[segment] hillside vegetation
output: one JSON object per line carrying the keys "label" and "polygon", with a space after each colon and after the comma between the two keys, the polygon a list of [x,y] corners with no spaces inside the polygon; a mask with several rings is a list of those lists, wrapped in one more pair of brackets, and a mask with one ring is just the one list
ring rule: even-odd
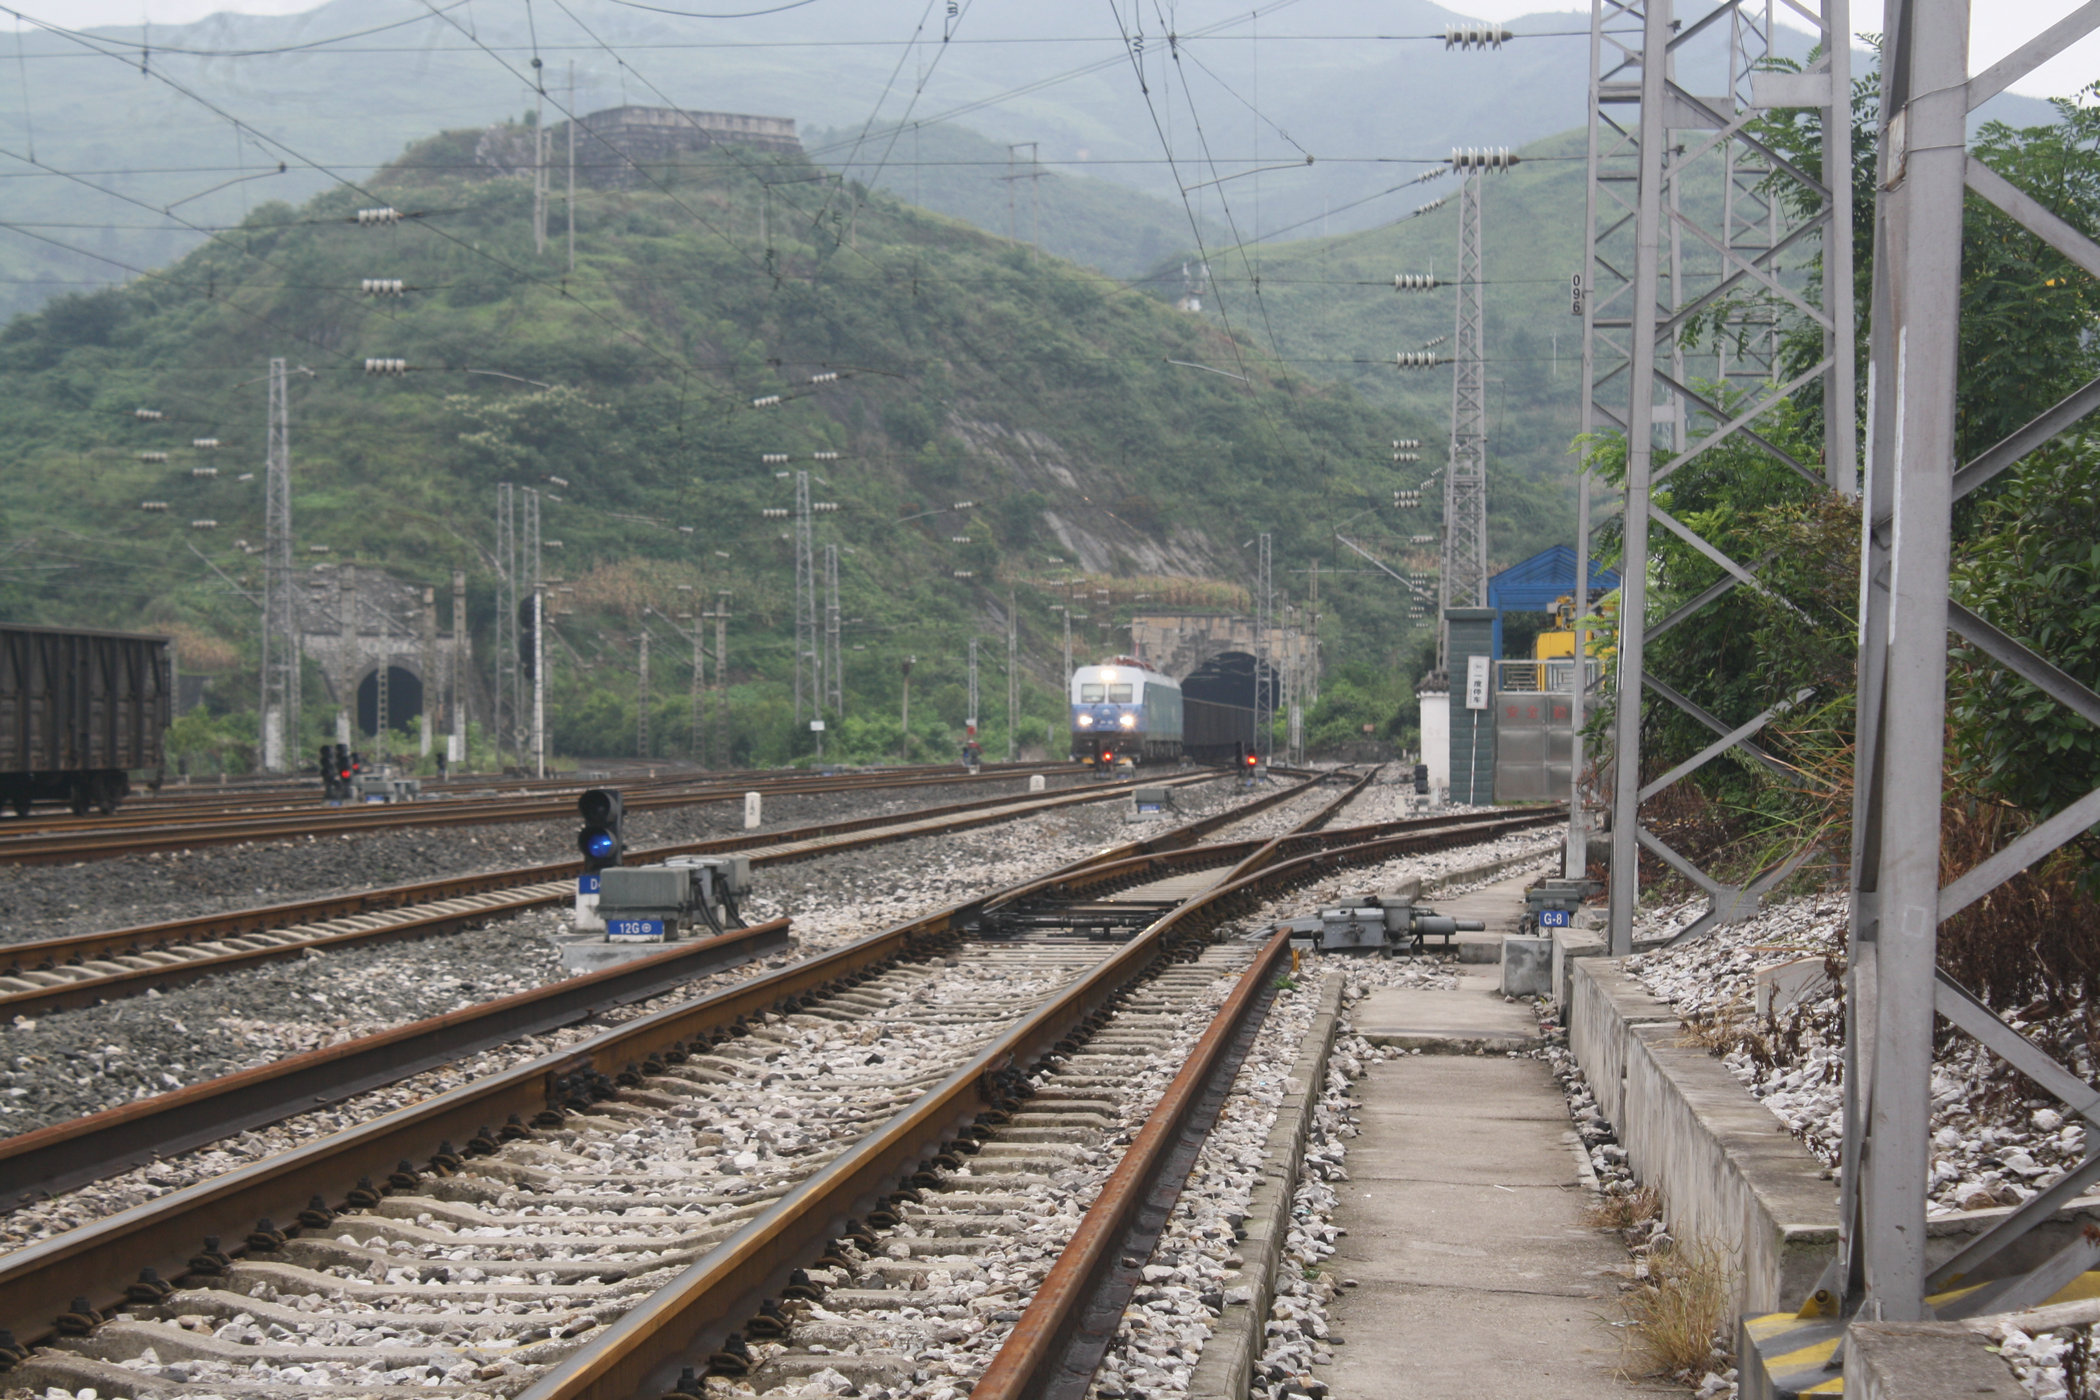
{"label": "hillside vegetation", "polygon": [[[820,171],[798,159],[725,153],[665,187],[599,196],[579,215],[575,274],[568,273],[558,218],[545,252],[535,252],[527,181],[472,170],[476,131],[426,141],[367,187],[264,208],[172,266],[125,289],[64,298],[0,331],[0,365],[14,390],[0,406],[6,617],[175,630],[189,656],[238,656],[215,701],[238,728],[254,666],[268,358],[291,361],[291,444],[299,569],[351,559],[444,593],[453,567],[468,570],[478,660],[490,662],[496,483],[541,488],[556,601],[556,742],[568,752],[633,752],[634,641],[645,627],[657,636],[655,752],[684,752],[686,674],[672,618],[729,591],[736,760],[779,760],[807,745],[791,728],[792,551],[786,522],[760,515],[794,501],[769,452],[814,469],[819,541],[839,544],[846,661],[847,751],[892,747],[899,661],[915,655],[913,725],[944,747],[964,716],[962,655],[979,636],[988,750],[1004,751],[1003,644],[1008,594],[1016,598],[1027,687],[1020,735],[1038,741],[1057,723],[1061,580],[1081,573],[1079,654],[1111,649],[1133,606],[1232,604],[1250,581],[1257,531],[1274,532],[1279,586],[1298,596],[1332,519],[1389,499],[1388,437],[1433,427],[1375,411],[1354,391],[1243,353],[1213,325],[1095,273],[878,195],[852,220]],[[1406,695],[1383,680],[1420,642],[1388,582],[1344,575],[1322,586],[1328,658],[1389,733]],[[354,211],[384,203],[410,216],[392,227],[359,226]],[[330,705],[310,667],[308,741]],[[367,357],[405,358],[406,375],[367,375]],[[402,279],[402,297],[359,295],[372,277]]]}

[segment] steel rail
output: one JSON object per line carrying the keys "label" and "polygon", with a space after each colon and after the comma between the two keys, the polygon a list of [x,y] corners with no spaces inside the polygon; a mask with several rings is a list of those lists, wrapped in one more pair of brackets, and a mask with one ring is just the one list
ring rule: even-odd
{"label": "steel rail", "polygon": [[[29,990],[0,990],[0,1017],[44,1014],[302,954],[307,950],[421,937],[560,902],[573,894],[572,879],[584,869],[579,858],[530,867],[476,874],[108,932],[0,946],[0,956],[13,955],[7,972],[20,977],[25,959],[35,959],[31,972],[54,972],[56,968],[148,953],[174,945],[333,923],[348,918],[382,918],[383,922],[136,969],[109,963],[107,970]],[[655,847],[633,853],[639,863],[684,855],[760,850],[755,865],[777,864],[930,834],[926,822],[937,822],[939,832],[959,831],[1065,806],[1109,800],[1128,791],[1128,783],[1032,795],[1014,795],[926,809]],[[1167,781],[1188,784],[1209,780],[1205,775]]]}
{"label": "steel rail", "polygon": [[[480,1006],[417,1022],[0,1140],[0,1169],[7,1174],[0,1209],[131,1169],[156,1156],[164,1156],[397,1080],[473,1050],[577,1019],[602,1006],[656,996],[655,989],[624,996],[631,984],[612,970],[555,983]],[[635,987],[666,978],[663,987],[742,960],[748,947],[768,952],[784,940],[767,934],[779,921],[630,963]],[[1250,813],[1245,806],[1168,832],[1162,841],[1187,841]],[[1262,807],[1297,796],[1303,786],[1262,799]],[[1095,858],[1114,864],[1122,846]],[[1239,845],[1203,848],[1228,856]],[[499,1034],[483,1037],[483,1029],[510,1027]]]}
{"label": "steel rail", "polygon": [[[1117,1326],[1141,1268],[1119,1263],[1126,1255],[1150,1256],[1150,1242],[1169,1214],[1192,1155],[1186,1137],[1209,1095],[1228,1085],[1238,1057],[1227,1054],[1257,1004],[1265,1006],[1262,977],[1288,951],[1289,933],[1281,930],[1272,937],[1152,1111],[997,1354],[971,1388],[972,1400],[1064,1400],[1083,1395]],[[1295,884],[1347,865],[1385,860],[1416,847],[1428,834],[1389,837],[1299,856],[1258,870],[1211,893],[1222,901],[1282,882]],[[1556,809],[1538,809],[1521,815],[1447,829],[1469,834],[1519,830],[1562,820]],[[1181,1177],[1171,1177],[1172,1164],[1181,1165]]]}
{"label": "steel rail", "polygon": [[[99,1309],[116,1303],[139,1268],[152,1267],[169,1279],[181,1275],[207,1235],[242,1241],[260,1219],[294,1222],[316,1195],[337,1201],[363,1176],[382,1181],[408,1164],[430,1161],[446,1143],[471,1144],[514,1115],[524,1124],[588,1104],[570,1097],[579,1075],[631,1076],[655,1061],[674,1063],[700,1043],[736,1032],[747,1019],[911,956],[950,946],[997,892],[905,922],[846,946],[613,1028],[591,1039],[337,1133],[0,1256],[0,1326],[28,1345],[53,1332],[56,1301],[85,1296]],[[1196,837],[1303,792],[1309,782],[1154,838],[1164,843]],[[1091,860],[1123,856],[1149,842],[1119,844]]]}
{"label": "steel rail", "polygon": [[[523,798],[359,805],[311,810],[294,816],[268,813],[195,824],[167,824],[107,833],[26,832],[16,835],[0,829],[0,863],[43,864],[106,858],[143,852],[413,827],[428,828],[506,824],[555,819],[573,814],[567,798],[534,795]],[[787,796],[968,783],[1012,782],[1019,774],[975,775],[953,772],[877,779],[806,778],[765,788],[770,795]],[[631,812],[741,800],[750,784],[710,784],[675,790],[640,793],[625,805]]]}
{"label": "steel rail", "polygon": [[782,1197],[583,1348],[536,1379],[515,1400],[643,1400],[670,1392],[681,1369],[697,1366],[799,1266],[816,1256],[849,1219],[859,1216],[940,1150],[946,1138],[1003,1102],[1002,1076],[1029,1068],[1107,1008],[1128,986],[1199,938],[1212,923],[1261,895],[1361,861],[1474,840],[1484,831],[1518,830],[1561,819],[1548,809],[1491,823],[1457,824],[1295,858],[1211,889],[1164,915],[1115,953],[1050,999],[890,1121]]}
{"label": "steel rail", "polygon": [[[1280,930],[1260,950],[1166,1089],[990,1365],[972,1387],[973,1400],[1003,1400],[1024,1395],[1071,1400],[1086,1394],[1147,1259],[1248,1048],[1273,999],[1273,975],[1288,957],[1290,934]],[[1110,1312],[1102,1310],[1102,1293],[1111,1289],[1124,1295]],[[1180,1176],[1167,1181],[1169,1162],[1181,1166]]]}
{"label": "steel rail", "polygon": [[[771,790],[781,785],[825,779],[862,783],[922,773],[934,778],[964,776],[957,764],[867,767],[833,771],[774,769],[674,772],[648,775],[570,776],[546,779],[479,778],[423,779],[423,799],[459,802],[569,797],[590,786],[616,786],[629,793],[705,789]],[[308,815],[320,809],[321,786],[318,778],[307,778],[294,785],[277,785],[252,797],[219,794],[215,788],[169,789],[156,796],[134,796],[114,815],[76,817],[47,812],[25,818],[0,815],[0,840],[23,837],[115,832],[138,827],[247,817]],[[1070,763],[982,764],[979,776],[1008,777],[1083,771]],[[373,810],[355,802],[343,810]]]}
{"label": "steel rail", "polygon": [[0,1140],[0,1210],[12,1208],[400,1080],[501,1043],[544,1032],[671,991],[687,981],[792,947],[787,919],[781,918],[453,1012],[405,1024]]}

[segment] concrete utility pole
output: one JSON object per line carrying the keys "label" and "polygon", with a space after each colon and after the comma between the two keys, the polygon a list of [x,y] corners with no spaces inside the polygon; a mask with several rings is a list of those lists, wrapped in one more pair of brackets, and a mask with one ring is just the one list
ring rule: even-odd
{"label": "concrete utility pole", "polygon": [[650,671],[649,635],[645,628],[638,640],[637,740],[639,757],[646,760],[651,756],[650,729],[649,714],[652,696]]}
{"label": "concrete utility pole", "polygon": [[1459,195],[1459,249],[1453,353],[1453,402],[1450,453],[1445,478],[1443,558],[1441,562],[1438,631],[1438,669],[1448,671],[1450,665],[1448,610],[1486,606],[1487,554],[1486,408],[1481,209],[1482,174],[1462,174]]}
{"label": "concrete utility pole", "polygon": [[1272,570],[1271,533],[1263,532],[1258,535],[1258,568],[1255,603],[1255,751],[1264,767],[1273,760],[1273,732],[1277,697],[1275,691],[1275,658],[1270,646],[1270,633],[1275,624]]}
{"label": "concrete utility pole", "polygon": [[531,741],[535,777],[544,778],[546,769],[546,716],[545,707],[546,685],[545,662],[546,658],[544,589],[535,584],[531,597],[533,622],[532,631],[533,680]]}
{"label": "concrete utility pole", "polygon": [[511,482],[500,482],[497,491],[497,544],[496,548],[497,598],[495,637],[497,671],[493,739],[499,758],[506,749],[523,765],[522,737],[521,602],[518,586],[520,564],[517,540],[516,491]]}
{"label": "concrete utility pole", "polygon": [[808,471],[795,472],[796,495],[794,525],[795,571],[795,658],[794,691],[795,718],[798,729],[810,718],[821,717],[823,697],[822,678],[822,655],[819,649],[817,586],[815,576]]}
{"label": "concrete utility pole", "polygon": [[419,668],[423,684],[421,711],[419,715],[420,734],[419,738],[420,756],[427,757],[431,754],[433,745],[433,700],[442,694],[435,682],[436,616],[435,588],[425,588],[422,593],[420,628]]}
{"label": "concrete utility pole", "polygon": [[449,722],[448,765],[462,765],[466,762],[467,718],[466,687],[470,670],[470,634],[466,602],[466,574],[464,569],[454,569],[452,576],[452,651],[446,716]]}
{"label": "concrete utility pole", "polygon": [[1062,683],[1069,685],[1073,670],[1073,659],[1071,625],[1072,580],[1068,578],[1065,582],[1066,596],[1063,610],[1063,660]]}
{"label": "concrete utility pole", "polygon": [[545,735],[548,651],[545,644],[546,613],[541,556],[540,492],[527,487],[523,492],[524,515],[519,564],[524,573],[524,585],[531,609],[532,631],[530,642],[532,681],[530,747],[535,776],[544,777],[546,753]]}
{"label": "concrete utility pole", "polygon": [[[1690,938],[1742,917],[1809,855],[1807,844],[1739,888],[1711,879],[1639,823],[1640,808],[1666,787],[1734,747],[1762,765],[1780,765],[1751,741],[1784,707],[1744,720],[1712,715],[1646,671],[1645,643],[1738,586],[1764,587],[1755,574],[1654,503],[1651,493],[1680,468],[1726,441],[1749,446],[1819,485],[1846,495],[1856,491],[1853,361],[1851,243],[1824,230],[1851,228],[1849,8],[1845,0],[1795,6],[1799,17],[1819,24],[1815,66],[1800,74],[1758,70],[1770,35],[1770,5],[1752,2],[1723,15],[1714,7],[1678,24],[1672,0],[1599,0],[1592,17],[1586,263],[1570,292],[1585,325],[1581,431],[1624,435],[1626,456],[1612,776],[1611,950],[1630,952],[1640,849],[1648,850],[1709,892],[1710,906],[1681,936]],[[1824,355],[1783,383],[1752,359],[1688,369],[1682,331],[1687,318],[1706,307],[1722,315],[1721,341],[1769,342],[1771,306],[1782,302],[1823,330]],[[1692,543],[1723,572],[1714,585],[1659,622],[1647,618],[1648,537],[1657,523]],[[1682,709],[1720,739],[1651,783],[1641,747],[1642,705],[1650,691]],[[1819,379],[1826,413],[1822,468],[1796,460],[1758,432],[1758,420],[1804,386]],[[1820,109],[1825,137],[1820,182],[1778,158],[1756,138],[1752,118],[1763,109]],[[1687,96],[1672,79],[1677,48],[1718,31],[1729,35],[1731,90],[1721,97]],[[1821,304],[1805,300],[1779,263],[1778,250],[1803,248],[1817,238],[1824,254]],[[1577,745],[1565,869],[1576,875],[1587,863],[1582,754]],[[1576,602],[1588,602],[1589,482],[1578,487]],[[1737,191],[1720,202],[1728,227],[1709,232],[1699,222],[1703,200],[1679,198],[1679,190],[1729,187]],[[1723,404],[1694,386],[1725,372],[1734,376],[1735,399]],[[1716,256],[1689,259],[1682,252],[1685,231]],[[1579,731],[1588,693],[1578,685],[1571,716]]]}
{"label": "concrete utility pole", "polygon": [[339,578],[338,627],[339,631],[337,743],[349,745],[354,743],[357,702],[356,692],[361,668],[359,625],[360,620],[356,565],[346,560],[340,567]]}
{"label": "concrete utility pole", "polygon": [[1018,630],[1015,592],[1010,589],[1008,600],[1006,638],[1006,667],[1007,695],[1006,716],[1008,724],[1007,758],[1010,763],[1016,759],[1019,720]]}
{"label": "concrete utility pole", "polygon": [[575,67],[572,59],[568,65],[567,102],[570,118],[565,124],[567,169],[567,188],[565,202],[567,230],[567,271],[572,276],[575,271],[575,130],[577,122]]}
{"label": "concrete utility pole", "polygon": [[715,623],[715,696],[713,707],[713,760],[719,766],[727,763],[728,756],[728,709],[727,628],[730,618],[728,605],[731,594],[726,591],[718,592],[717,606],[713,615]]}
{"label": "concrete utility pole", "polygon": [[384,763],[390,751],[390,673],[392,668],[393,646],[390,623],[392,619],[383,601],[378,610],[378,657],[375,674],[375,740],[379,762]]}
{"label": "concrete utility pole", "polygon": [[701,613],[692,617],[690,640],[692,652],[689,701],[689,756],[695,764],[704,763],[704,716],[703,711],[705,684],[704,620],[709,614]]}
{"label": "concrete utility pole", "polygon": [[826,594],[825,617],[826,660],[824,672],[829,707],[834,717],[843,718],[843,670],[838,568],[838,545],[829,543],[825,547],[825,574]]}
{"label": "concrete utility pole", "polygon": [[967,662],[967,706],[966,733],[972,740],[977,736],[979,708],[978,638],[972,637],[968,641]]}
{"label": "concrete utility pole", "polygon": [[[1033,228],[1031,239],[1031,262],[1040,254],[1040,207],[1039,184],[1042,173],[1039,160],[1039,142],[1022,142],[1009,144],[1008,173],[1002,178],[1008,186],[1009,212],[1009,242],[1017,241],[1015,202],[1015,183],[1023,179],[1030,181]],[[1018,151],[1024,148],[1031,152],[1026,171],[1017,169]]]}
{"label": "concrete utility pole", "polygon": [[533,141],[534,146],[533,217],[536,254],[544,255],[547,238],[547,207],[549,190],[548,149],[544,124],[545,91],[541,78],[541,60],[536,57],[532,60],[536,95]]}
{"label": "concrete utility pole", "polygon": [[902,746],[901,757],[909,759],[909,705],[911,672],[917,657],[909,655],[901,662],[902,682],[902,694],[900,716],[900,724],[902,731]]}
{"label": "concrete utility pole", "polygon": [[290,746],[298,741],[301,664],[297,609],[293,595],[287,371],[285,358],[275,356],[269,362],[265,505],[264,596],[260,675],[259,737],[264,770],[285,773]]}

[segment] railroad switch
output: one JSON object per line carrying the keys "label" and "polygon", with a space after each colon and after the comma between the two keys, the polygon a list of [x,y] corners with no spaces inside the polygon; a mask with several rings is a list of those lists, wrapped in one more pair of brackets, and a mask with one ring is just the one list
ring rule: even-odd
{"label": "railroad switch", "polygon": [[1440,938],[1447,949],[1457,933],[1486,931],[1482,921],[1457,919],[1420,904],[1420,881],[1410,881],[1398,891],[1346,898],[1312,916],[1292,920],[1278,927],[1290,930],[1292,947],[1327,952],[1375,952],[1388,957],[1404,948],[1411,953],[1423,952],[1427,939]]}

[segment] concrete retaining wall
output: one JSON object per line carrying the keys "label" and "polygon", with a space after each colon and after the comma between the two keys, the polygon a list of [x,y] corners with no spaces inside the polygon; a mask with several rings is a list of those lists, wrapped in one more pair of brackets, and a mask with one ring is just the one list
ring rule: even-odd
{"label": "concrete retaining wall", "polygon": [[1660,1190],[1672,1233],[1683,1239],[1710,1238],[1738,1252],[1740,1311],[1758,1314],[1799,1303],[1836,1249],[1837,1196],[1821,1165],[1720,1061],[1702,1049],[1676,1046],[1678,1017],[1627,977],[1619,959],[1582,958],[1571,961],[1570,1046],[1597,1095],[1599,1110],[1612,1122],[1637,1179]]}

